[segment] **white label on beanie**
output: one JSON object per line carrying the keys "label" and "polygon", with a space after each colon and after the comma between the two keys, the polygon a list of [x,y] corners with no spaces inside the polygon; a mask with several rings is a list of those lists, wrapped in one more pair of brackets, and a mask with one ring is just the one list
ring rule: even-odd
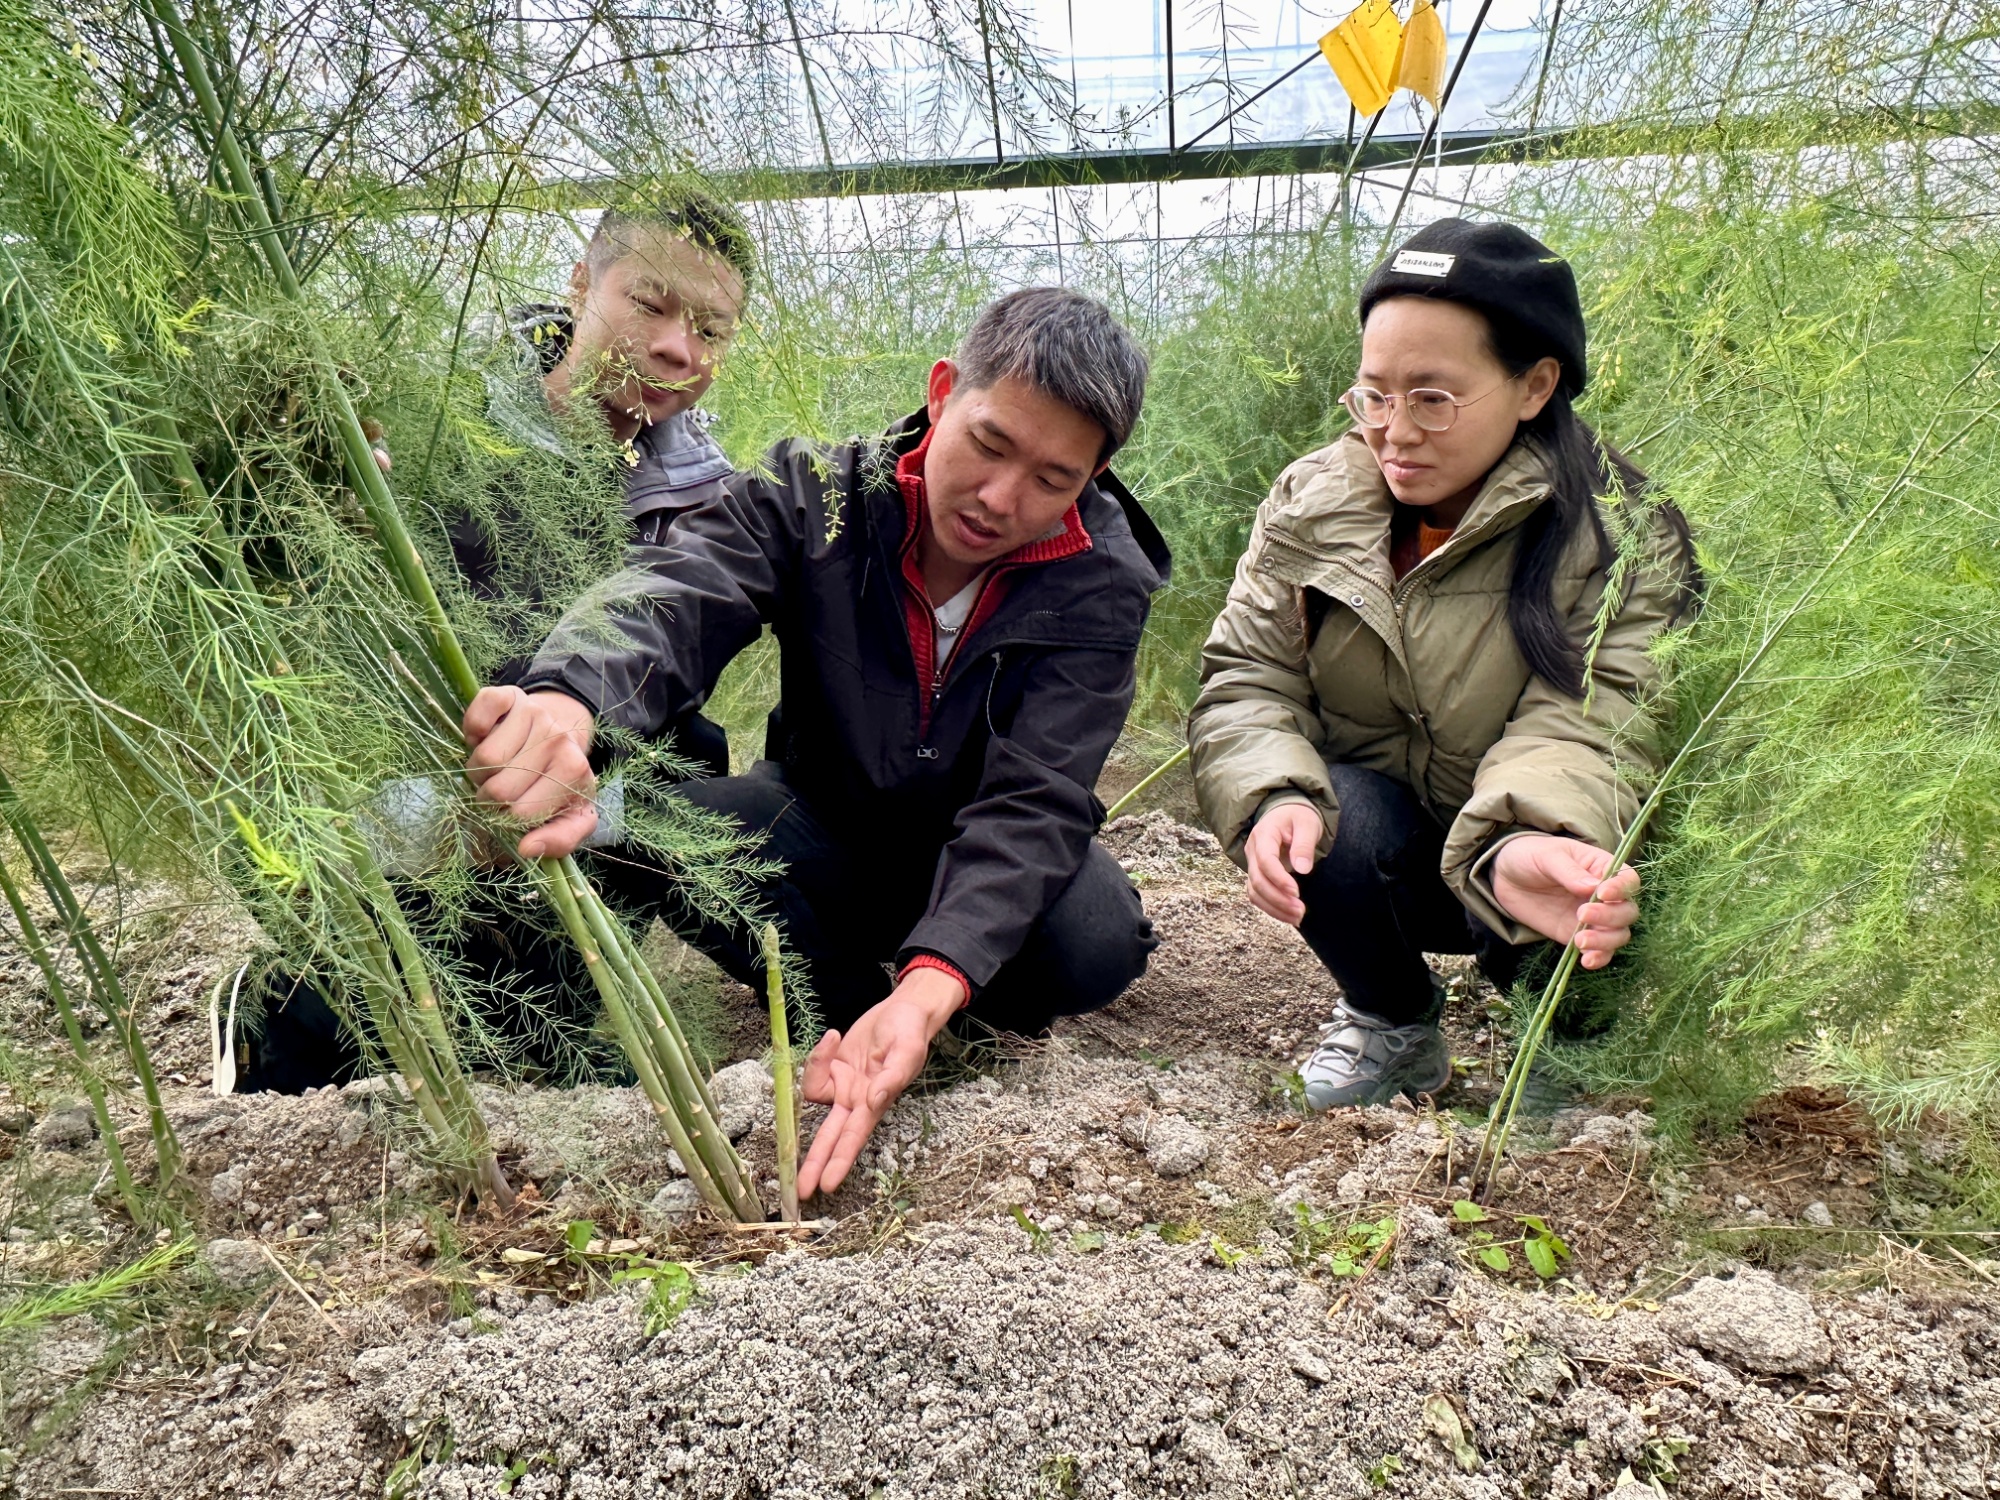
{"label": "white label on beanie", "polygon": [[1445,277],[1455,262],[1456,255],[1403,250],[1396,255],[1391,268],[1394,272],[1441,278]]}

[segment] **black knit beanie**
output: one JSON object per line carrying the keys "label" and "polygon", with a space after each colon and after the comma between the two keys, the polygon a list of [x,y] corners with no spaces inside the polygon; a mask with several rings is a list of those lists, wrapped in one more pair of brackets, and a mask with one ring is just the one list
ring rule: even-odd
{"label": "black knit beanie", "polygon": [[1463,304],[1523,331],[1532,346],[1542,348],[1561,363],[1560,387],[1573,399],[1587,384],[1585,325],[1574,277],[1569,264],[1534,237],[1512,224],[1445,219],[1422,228],[1374,269],[1360,290],[1359,315],[1364,324],[1375,303],[1396,296],[1430,297]]}

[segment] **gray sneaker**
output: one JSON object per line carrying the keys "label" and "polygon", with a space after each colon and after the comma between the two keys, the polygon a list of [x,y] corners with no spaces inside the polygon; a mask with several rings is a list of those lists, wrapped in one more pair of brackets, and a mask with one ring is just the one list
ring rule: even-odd
{"label": "gray sneaker", "polygon": [[1387,1102],[1400,1092],[1415,1095],[1440,1091],[1452,1078],[1452,1058],[1435,1021],[1394,1027],[1375,1017],[1349,1010],[1340,1002],[1312,1057],[1300,1068],[1307,1106],[1314,1111]]}

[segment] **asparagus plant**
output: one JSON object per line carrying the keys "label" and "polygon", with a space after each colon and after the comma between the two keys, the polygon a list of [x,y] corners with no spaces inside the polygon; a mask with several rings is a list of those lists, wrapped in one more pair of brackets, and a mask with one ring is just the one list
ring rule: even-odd
{"label": "asparagus plant", "polygon": [[[1999,351],[1988,346],[1947,395],[1899,469],[1805,583],[1788,607],[1771,622],[1737,671],[1704,710],[1691,733],[1667,763],[1612,853],[1610,868],[1615,872],[1634,858],[1656,812],[1690,758],[1706,745],[1709,735],[1796,620],[1811,607],[1857,543],[1896,501],[1918,484],[1931,464],[2000,413],[2000,401],[1985,402],[1967,415],[1954,404],[1982,376]],[[1565,947],[1531,1015],[1493,1108],[1473,1167],[1472,1182],[1480,1197],[1490,1196],[1535,1059],[1580,963],[1580,951],[1573,942]],[[1965,417],[1940,439],[1939,430],[1949,418]]]}
{"label": "asparagus plant", "polygon": [[[654,1110],[698,1189],[711,1206],[744,1221],[764,1216],[750,1178],[717,1120],[715,1106],[672,1008],[630,936],[594,891],[573,858],[541,860],[538,872],[541,889],[579,951]],[[323,347],[316,349],[317,394],[325,403],[347,477],[396,581],[425,624],[429,661],[462,711],[480,685],[333,360]],[[190,93],[230,202],[284,299],[298,304],[305,296],[291,249],[279,229],[276,195],[268,173],[260,172],[229,116],[211,58],[171,0],[150,0],[150,9],[170,52],[172,69]],[[419,998],[418,1014],[429,1018],[436,1009]]]}
{"label": "asparagus plant", "polygon": [[[169,208],[102,122],[93,118],[27,11],[0,5],[0,27],[25,60],[0,93],[0,176],[10,208],[42,192],[48,212],[33,234],[0,235],[0,258],[12,274],[0,310],[9,376],[28,398],[10,411],[11,459],[81,436],[102,455],[99,469],[71,470],[74,485],[10,513],[15,571],[8,576],[10,704],[40,740],[35,770],[94,736],[99,772],[116,764],[132,776],[135,818],[157,841],[170,824],[208,850],[237,846],[238,885],[268,929],[299,928],[295,952],[331,947],[354,957],[351,976],[446,1159],[470,1168],[488,1197],[511,1200],[399,911],[325,794],[341,779],[339,757],[304,735],[286,684],[289,647],[164,397],[185,323],[169,312],[180,246]],[[175,1179],[181,1158],[133,1008],[66,877],[10,780],[0,774],[0,815],[15,832],[143,1088],[163,1186]],[[137,560],[138,634],[104,631],[99,567]],[[318,825],[318,860],[265,838],[243,806],[282,805],[295,825]],[[297,894],[308,866],[323,871],[316,923],[300,916]],[[76,786],[89,803],[112,794],[118,779],[84,772]],[[95,725],[62,724],[63,699],[83,706]],[[9,500],[37,476],[11,464]],[[60,514],[49,498],[72,493],[82,506]],[[130,1176],[107,1129],[122,1188]],[[68,1013],[59,977],[51,992]]]}

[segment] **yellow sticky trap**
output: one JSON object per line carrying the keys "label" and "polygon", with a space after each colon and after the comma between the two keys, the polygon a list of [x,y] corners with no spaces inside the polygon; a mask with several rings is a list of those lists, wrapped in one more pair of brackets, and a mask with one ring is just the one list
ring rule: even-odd
{"label": "yellow sticky trap", "polygon": [[1402,48],[1397,83],[1429,101],[1434,110],[1441,107],[1447,49],[1447,35],[1440,16],[1429,0],[1415,0],[1402,32]]}
{"label": "yellow sticky trap", "polygon": [[1403,45],[1403,30],[1390,0],[1368,0],[1320,39],[1319,47],[1357,111],[1364,116],[1374,116],[1386,105],[1396,89]]}

